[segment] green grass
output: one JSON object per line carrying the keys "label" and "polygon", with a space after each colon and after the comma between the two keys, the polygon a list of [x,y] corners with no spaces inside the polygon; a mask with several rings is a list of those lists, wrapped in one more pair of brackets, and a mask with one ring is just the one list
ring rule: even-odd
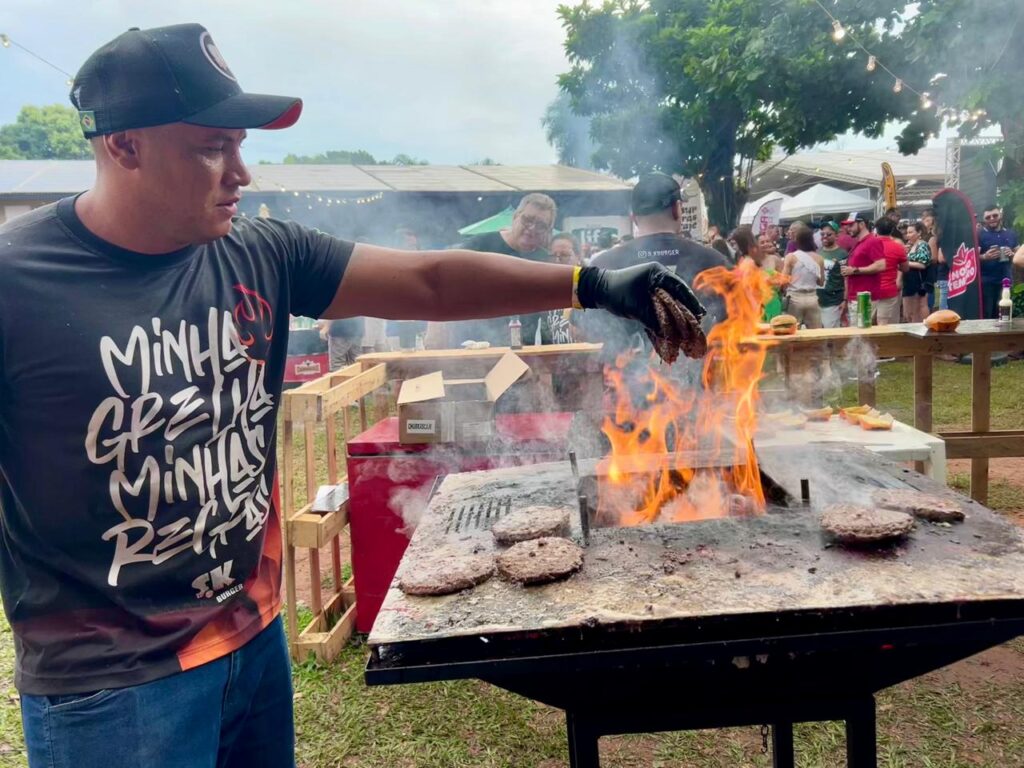
{"label": "green grass", "polygon": [[[328,666],[306,661],[293,669],[298,760],[306,768],[350,767],[385,768],[552,768],[568,765],[563,714],[478,681],[367,688],[362,680],[367,648],[356,641]],[[880,767],[891,768],[1010,768],[1024,765],[1024,640],[1008,644],[1003,660],[1012,674],[991,676],[932,674],[885,691],[878,698]],[[758,728],[720,730],[602,738],[602,764],[607,768],[686,766],[690,768],[768,768],[771,758],[761,754]],[[0,617],[0,766],[26,766],[17,696],[13,686],[13,644],[7,623]],[[935,362],[935,429],[962,428],[970,424],[970,366]],[[797,763],[804,768],[838,768],[845,765],[845,737],[841,723],[812,723],[796,727]],[[1024,428],[1024,409],[1020,408],[1024,363],[1016,362],[993,370],[992,405],[993,428]],[[905,421],[912,421],[912,377],[909,363],[883,363],[877,386],[877,405]],[[1021,485],[993,480],[990,490],[990,507],[1008,511],[1024,511],[1024,478]],[[326,481],[323,430],[317,433],[317,484]],[[304,463],[299,460],[296,493],[298,504],[305,503]],[[837,400],[844,405],[856,403],[856,384],[848,384]],[[299,626],[305,626],[313,617],[306,606],[299,606]],[[956,473],[949,478],[953,487],[966,488],[968,477]],[[608,706],[630,706],[609,692]],[[679,691],[679,696],[700,696],[700,691]],[[296,435],[301,452],[301,429]]]}

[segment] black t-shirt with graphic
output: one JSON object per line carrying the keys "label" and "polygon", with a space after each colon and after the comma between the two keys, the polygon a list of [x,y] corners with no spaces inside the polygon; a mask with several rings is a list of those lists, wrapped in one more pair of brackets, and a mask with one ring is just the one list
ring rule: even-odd
{"label": "black t-shirt with graphic", "polygon": [[14,219],[0,230],[0,587],[17,652],[16,686],[24,693],[42,695],[78,693],[145,682],[216,659],[245,644],[279,613],[281,566],[280,503],[275,464],[276,416],[283,376],[290,314],[318,317],[332,300],[351,255],[353,245],[289,222],[237,219],[228,237],[160,256],[133,253],[99,239],[82,225],[69,198]]}
{"label": "black t-shirt with graphic", "polygon": [[[487,341],[493,346],[509,346],[510,340],[509,317],[452,322],[452,344],[457,347],[466,340]],[[521,252],[514,249],[507,243],[500,232],[489,232],[472,237],[455,247],[474,251],[496,253],[518,257],[532,261],[547,262],[551,260],[547,251],[541,248],[530,252]],[[523,345],[533,345],[538,326],[541,327],[541,343],[551,343],[550,331],[547,321],[546,313],[534,313],[521,316]]]}
{"label": "black t-shirt with graphic", "polygon": [[[692,288],[696,276],[701,272],[714,267],[732,268],[724,256],[715,250],[678,235],[667,233],[656,233],[642,236],[603,252],[591,260],[591,266],[614,269],[624,268],[640,263],[656,261],[671,269]],[[576,314],[588,340],[604,342],[605,346],[605,358],[611,359],[625,349],[643,339],[642,326],[638,323],[621,319],[604,313],[585,312]],[[705,330],[726,317],[725,304],[721,297],[709,291],[694,291],[707,311],[703,324]]]}

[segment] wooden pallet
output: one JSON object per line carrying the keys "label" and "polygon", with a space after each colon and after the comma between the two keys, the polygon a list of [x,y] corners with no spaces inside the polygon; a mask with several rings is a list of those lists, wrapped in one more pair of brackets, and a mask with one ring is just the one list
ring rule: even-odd
{"label": "wooden pallet", "polygon": [[[336,420],[340,413],[343,447],[351,435],[351,407],[358,404],[360,425],[363,430],[369,427],[367,399],[375,396],[375,417],[386,415],[388,400],[384,390],[387,385],[386,365],[381,364],[370,367],[354,364],[286,392],[283,397],[283,502],[284,576],[287,606],[289,650],[293,659],[302,660],[311,656],[326,662],[336,657],[354,632],[356,608],[353,578],[342,583],[341,538],[348,526],[348,493],[343,448],[339,465],[338,428]],[[340,488],[332,508],[314,511],[313,500],[317,491],[315,438],[319,429],[324,429],[326,441],[327,483]],[[298,632],[296,558],[297,548],[307,549],[309,558],[312,621],[302,632]],[[295,494],[295,428],[302,428],[304,436],[304,461],[307,504],[296,509]],[[323,602],[320,551],[329,546],[331,551],[332,569],[332,596]]]}

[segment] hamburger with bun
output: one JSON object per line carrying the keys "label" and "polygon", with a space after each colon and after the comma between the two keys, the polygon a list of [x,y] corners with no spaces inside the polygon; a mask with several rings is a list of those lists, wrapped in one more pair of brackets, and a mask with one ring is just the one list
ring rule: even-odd
{"label": "hamburger with bun", "polygon": [[928,330],[938,332],[951,332],[956,330],[961,320],[960,316],[954,311],[946,309],[941,309],[935,311],[925,318],[924,323]]}
{"label": "hamburger with bun", "polygon": [[798,321],[794,316],[787,314],[780,314],[771,319],[770,323],[772,335],[792,335],[796,333],[798,325]]}

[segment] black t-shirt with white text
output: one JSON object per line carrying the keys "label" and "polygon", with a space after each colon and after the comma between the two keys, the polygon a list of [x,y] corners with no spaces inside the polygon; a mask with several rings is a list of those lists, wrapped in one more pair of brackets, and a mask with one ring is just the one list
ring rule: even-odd
{"label": "black t-shirt with white text", "polygon": [[[599,254],[590,262],[591,266],[614,269],[624,268],[640,263],[656,261],[671,269],[692,288],[696,275],[713,267],[731,267],[722,254],[715,250],[678,235],[667,233],[655,233],[636,238]],[[639,324],[601,313],[587,312],[583,314],[586,335],[591,340],[604,342],[607,350],[606,356],[613,356],[630,344],[641,328]],[[707,312],[703,324],[706,331],[715,323],[725,318],[725,304],[719,295],[710,292],[694,290]]]}
{"label": "black t-shirt with white text", "polygon": [[78,693],[142,683],[211,661],[243,646],[279,613],[282,546],[275,454],[276,420],[284,371],[290,315],[320,316],[334,296],[353,250],[351,244],[292,223],[265,219],[238,219],[227,237],[165,255],[136,254],[99,239],[81,223],[69,198],[18,217],[0,228],[0,593],[15,638],[17,689],[35,695]]}

